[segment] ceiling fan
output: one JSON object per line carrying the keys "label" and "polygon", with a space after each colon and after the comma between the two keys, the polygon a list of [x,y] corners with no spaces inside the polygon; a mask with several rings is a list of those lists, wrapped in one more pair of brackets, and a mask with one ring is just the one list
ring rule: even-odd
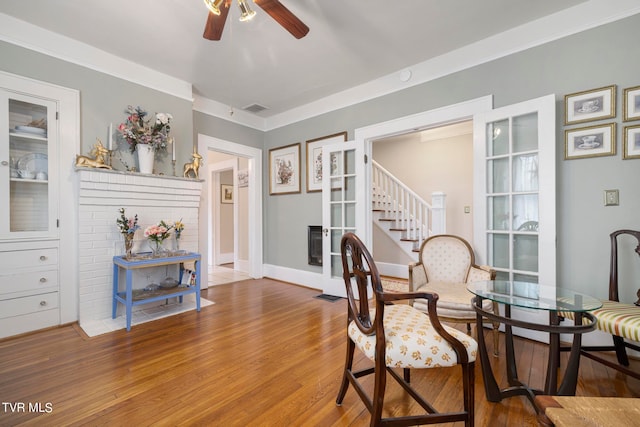
{"label": "ceiling fan", "polygon": [[[309,31],[308,27],[278,0],[252,0],[262,9],[297,39],[304,37]],[[209,8],[209,12],[203,36],[205,39],[217,41],[221,39],[222,34],[232,0],[204,0],[205,5]],[[246,0],[237,0],[239,6],[242,13],[240,20],[242,21],[251,19],[256,13],[249,8]]]}

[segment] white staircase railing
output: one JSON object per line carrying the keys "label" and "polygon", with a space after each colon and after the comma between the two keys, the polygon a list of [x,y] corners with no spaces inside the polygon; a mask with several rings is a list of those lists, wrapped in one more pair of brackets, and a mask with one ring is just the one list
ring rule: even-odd
{"label": "white staircase railing", "polygon": [[402,240],[414,241],[419,246],[422,241],[433,234],[442,234],[446,232],[446,220],[445,193],[435,191],[432,195],[432,204],[428,203],[373,159],[372,168],[373,209],[383,212],[382,218],[386,221],[391,221],[391,229],[403,232]]}

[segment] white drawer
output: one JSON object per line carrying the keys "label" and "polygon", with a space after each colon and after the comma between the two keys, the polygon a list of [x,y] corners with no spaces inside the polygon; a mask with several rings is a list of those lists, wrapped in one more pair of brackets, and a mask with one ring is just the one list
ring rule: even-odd
{"label": "white drawer", "polygon": [[0,275],[7,274],[11,274],[15,271],[23,270],[40,269],[44,266],[53,266],[57,267],[58,263],[58,252],[57,248],[44,248],[42,249],[35,249],[0,252]]}
{"label": "white drawer", "polygon": [[49,292],[58,290],[58,270],[45,270],[43,271],[31,271],[20,273],[16,273],[8,275],[0,275],[0,299],[7,299],[11,295],[20,296],[37,293]]}
{"label": "white drawer", "polygon": [[59,304],[59,292],[52,292],[43,294],[24,297],[11,299],[0,301],[0,318],[4,318],[43,311],[57,309]]}

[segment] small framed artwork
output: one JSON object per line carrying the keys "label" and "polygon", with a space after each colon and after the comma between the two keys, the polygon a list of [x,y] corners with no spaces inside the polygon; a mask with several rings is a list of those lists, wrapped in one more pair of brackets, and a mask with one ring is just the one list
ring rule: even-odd
{"label": "small framed artwork", "polygon": [[[307,192],[317,192],[322,190],[322,147],[326,145],[338,142],[345,142],[347,139],[347,131],[342,132],[322,137],[306,141],[307,170],[306,185]],[[336,159],[332,159],[332,165],[338,160]]]}
{"label": "small framed artwork", "polygon": [[624,121],[640,120],[640,86],[624,89],[624,101],[623,105],[624,109]]}
{"label": "small framed artwork", "polygon": [[269,170],[270,184],[269,182],[270,195],[301,193],[300,178],[300,143],[296,143],[291,145],[275,148],[269,150]]}
{"label": "small framed artwork", "polygon": [[245,170],[240,170],[237,172],[238,182],[238,187],[248,187],[249,178],[249,174],[247,169],[243,169]]}
{"label": "small framed artwork", "polygon": [[582,128],[565,130],[565,160],[581,158],[615,155],[616,149],[616,123],[610,123],[609,124],[592,126]]}
{"label": "small framed artwork", "polygon": [[221,203],[226,204],[233,204],[234,200],[233,193],[233,185],[228,185],[222,184],[220,193],[221,195]]}
{"label": "small framed artwork", "polygon": [[633,126],[628,126],[624,128],[623,156],[623,159],[636,159],[640,158],[640,125]]}
{"label": "small framed artwork", "polygon": [[565,125],[573,124],[602,119],[613,118],[616,116],[616,85],[612,85],[606,87],[565,95]]}

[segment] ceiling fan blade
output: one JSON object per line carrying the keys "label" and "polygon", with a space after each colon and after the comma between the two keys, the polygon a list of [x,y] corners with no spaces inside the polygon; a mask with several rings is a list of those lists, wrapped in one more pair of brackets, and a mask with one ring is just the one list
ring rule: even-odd
{"label": "ceiling fan blade", "polygon": [[203,35],[204,38],[210,40],[218,41],[221,39],[223,30],[226,22],[227,16],[229,12],[229,2],[224,2],[220,7],[221,15],[216,15],[211,12],[209,12]]}
{"label": "ceiling fan blade", "polygon": [[299,39],[305,36],[309,32],[309,28],[289,10],[277,0],[254,0],[254,2],[296,38]]}

